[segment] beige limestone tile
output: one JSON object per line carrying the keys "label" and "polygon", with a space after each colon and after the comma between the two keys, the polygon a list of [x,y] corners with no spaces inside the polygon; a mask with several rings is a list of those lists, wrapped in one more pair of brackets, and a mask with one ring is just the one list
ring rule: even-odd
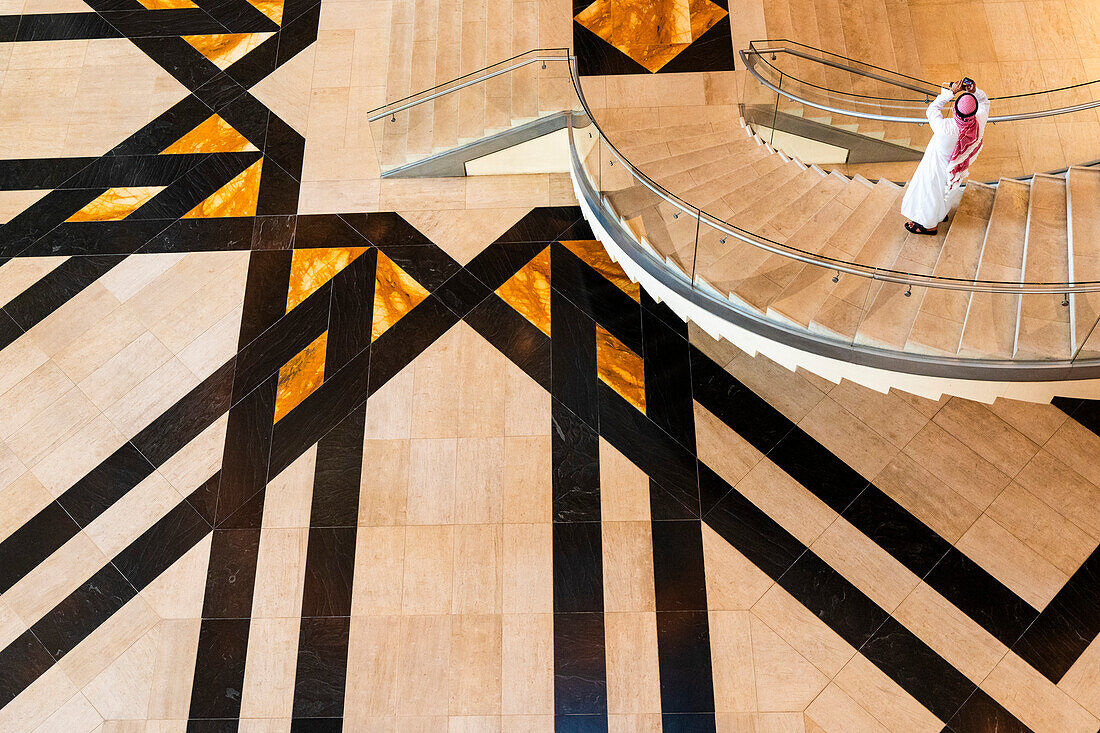
{"label": "beige limestone tile", "polygon": [[0,729],[16,731],[32,730],[41,724],[66,701],[79,692],[59,666],[55,665],[47,670],[10,702],[0,710]]}
{"label": "beige limestone tile", "polygon": [[27,336],[38,348],[51,357],[60,353],[67,345],[93,327],[120,305],[116,298],[99,283],[93,283],[43,319],[27,332]]}
{"label": "beige limestone tile", "polygon": [[552,714],[554,707],[553,625],[553,616],[549,613],[533,614],[503,614],[502,622],[502,711],[505,716],[524,714]]}
{"label": "beige limestone tile", "polygon": [[86,733],[95,729],[103,723],[102,717],[83,694],[77,693],[53,712],[41,725],[34,729],[34,733]]}
{"label": "beige limestone tile", "polygon": [[382,388],[370,395],[368,402],[365,436],[367,440],[386,439],[407,439],[411,437],[414,382],[414,372],[418,361],[402,370],[385,384]]}
{"label": "beige limestone tile", "polygon": [[61,369],[53,361],[47,361],[5,392],[0,395],[0,438],[7,438],[74,386]]}
{"label": "beige limestone tile", "polygon": [[831,398],[873,430],[899,448],[903,448],[920,430],[929,419],[896,393],[890,392],[882,394],[847,380],[843,380],[828,393]]}
{"label": "beige limestone tile", "polygon": [[[170,457],[156,470],[183,495],[187,495],[215,473],[221,465],[224,443],[228,420],[228,412],[212,423],[176,453]],[[270,488],[264,508],[271,502]]]}
{"label": "beige limestone tile", "polygon": [[[348,654],[348,669],[358,671],[348,675],[345,703],[345,725],[354,730],[371,730],[370,719],[375,716],[392,715],[396,713],[398,683],[401,678],[399,672],[402,652],[402,621],[401,617],[359,616],[353,614],[350,623]],[[409,624],[422,623],[419,619],[408,618],[404,621]]]}
{"label": "beige limestone tile", "polygon": [[0,391],[5,391],[20,381],[48,360],[48,356],[32,342],[28,336],[23,336],[0,351]]}
{"label": "beige limestone tile", "polygon": [[151,333],[144,333],[138,337],[80,382],[78,386],[99,409],[103,410],[116,402],[148,376],[172,358],[171,352]]}
{"label": "beige limestone tile", "polygon": [[[240,720],[238,729],[239,733],[289,733],[293,719],[287,718],[279,719],[245,718]],[[183,733],[186,729],[187,720],[184,720],[182,730],[171,729],[163,733]],[[169,725],[173,725],[177,721],[164,721]],[[153,732],[147,728],[147,733]],[[150,720],[150,726],[154,723]]]}
{"label": "beige limestone tile", "polygon": [[1059,570],[986,515],[977,520],[967,533],[956,544],[957,548],[980,565],[1034,607],[1041,611],[1067,581],[1069,576]]}
{"label": "beige limestone tile", "polygon": [[118,400],[104,409],[104,414],[120,432],[126,435],[135,435],[143,428],[169,409],[200,383],[200,377],[195,375],[178,359],[172,358],[135,386]]}
{"label": "beige limestone tile", "polygon": [[828,683],[828,678],[765,624],[753,615],[750,622],[758,710],[765,712],[801,711],[807,707]]}
{"label": "beige limestone tile", "polygon": [[504,437],[458,438],[456,452],[455,497],[455,508],[453,521],[457,524],[478,524],[502,521],[502,506],[505,457],[504,456]]}
{"label": "beige limestone tile", "polygon": [[944,727],[939,719],[888,676],[860,654],[856,654],[834,678],[833,683],[837,685],[873,715],[890,730],[899,733],[916,733],[920,731],[938,733]]}
{"label": "beige limestone tile", "polygon": [[938,425],[972,448],[1007,475],[1014,476],[1039,449],[1036,444],[979,403],[955,398],[948,402],[933,419]]}
{"label": "beige limestone tile", "polygon": [[810,545],[835,519],[836,513],[819,499],[769,460],[761,460],[735,488],[805,545]]}
{"label": "beige limestone tile", "polygon": [[451,666],[452,628],[452,616],[403,616],[400,621],[400,646],[397,679],[396,711],[398,715],[446,715],[450,704],[450,695],[441,694],[443,690],[449,690],[449,673]]}
{"label": "beige limestone tile", "polygon": [[950,542],[955,543],[981,514],[981,509],[972,504],[929,472],[906,453],[900,453],[876,476],[875,485],[917,518]]}
{"label": "beige limestone tile", "polygon": [[662,715],[658,713],[647,713],[643,714],[609,714],[607,720],[609,733],[659,733],[662,729]]}
{"label": "beige limestone tile", "polygon": [[702,524],[702,539],[708,609],[714,611],[747,610],[760,599],[773,584],[771,579],[705,523]]}
{"label": "beige limestone tile", "polygon": [[553,553],[552,526],[548,523],[534,524],[504,524],[503,529],[503,579],[502,600],[504,613],[551,613],[553,609],[553,588],[552,573]]}
{"label": "beige limestone tile", "polygon": [[92,328],[76,338],[57,353],[54,357],[54,362],[75,382],[82,381],[134,341],[146,331],[144,324],[126,308],[117,308],[106,316]]}
{"label": "beige limestone tile", "polygon": [[74,387],[24,425],[15,433],[5,438],[6,445],[26,467],[33,467],[98,415],[96,408],[79,389]]}
{"label": "beige limestone tile", "polygon": [[631,462],[601,436],[599,441],[600,461],[600,486],[601,518],[605,523],[614,522],[650,521],[650,509],[649,482],[648,476]]}
{"label": "beige limestone tile", "polygon": [[1096,540],[1014,481],[987,509],[986,515],[1010,532],[1067,575],[1072,575],[1096,546]]}
{"label": "beige limestone tile", "polygon": [[148,327],[157,323],[210,282],[215,281],[234,264],[239,264],[241,253],[210,252],[188,254],[127,299],[125,306]]}
{"label": "beige limestone tile", "polygon": [[737,347],[725,340],[715,340],[693,322],[688,322],[689,342],[698,348],[713,361],[723,368],[735,358],[744,354]]}
{"label": "beige limestone tile", "polygon": [[833,678],[855,653],[855,649],[779,585],[773,585],[752,608],[752,614],[767,625],[803,657],[829,678]]}
{"label": "beige limestone tile", "polygon": [[252,87],[249,91],[267,107],[284,121],[304,136],[308,129],[309,104],[313,78],[316,46],[310,45]]}
{"label": "beige limestone tile", "polygon": [[112,558],[183,501],[183,497],[158,473],[153,472],[116,501],[82,530],[96,545],[105,557]]}
{"label": "beige limestone tile", "polygon": [[218,278],[207,283],[190,297],[180,303],[179,307],[150,325],[150,331],[173,353],[177,354],[212,327],[228,313],[242,304],[244,295],[244,285],[247,274],[247,259],[238,258],[231,261]]}
{"label": "beige limestone tile", "polygon": [[449,711],[451,715],[497,715],[501,714],[502,634],[502,622],[500,614],[456,614],[451,617],[451,644],[449,686],[450,694]]}
{"label": "beige limestone tile", "polygon": [[798,424],[810,435],[866,478],[872,481],[900,450],[845,409],[829,396],[825,396]]}
{"label": "beige limestone tile", "polygon": [[241,718],[289,718],[292,712],[300,621],[298,617],[282,618],[258,618],[253,616],[250,626],[248,640],[247,661],[241,693]]}
{"label": "beige limestone tile", "polygon": [[503,577],[502,550],[503,531],[501,524],[472,524],[454,526],[454,580],[451,612],[455,614],[500,614],[502,609],[502,583]]}
{"label": "beige limestone tile", "polygon": [[183,253],[162,253],[160,254],[136,254],[128,257],[101,277],[99,281],[120,303],[126,301],[185,257]]}
{"label": "beige limestone tile", "polygon": [[146,716],[148,708],[159,643],[159,629],[154,627],[127,648],[92,680],[82,688],[82,692],[107,720],[140,720]]}
{"label": "beige limestone tile", "polygon": [[[6,305],[17,296],[68,259],[67,257],[21,257],[12,259],[0,267],[0,306]],[[14,214],[23,209],[19,208]]]}
{"label": "beige limestone tile", "polygon": [[793,421],[797,422],[803,419],[823,398],[824,394],[816,385],[799,373],[793,372],[761,355],[754,357],[744,354],[739,358],[735,358],[726,365],[725,369],[740,381]]}
{"label": "beige limestone tile", "polygon": [[352,615],[397,615],[401,613],[405,534],[404,526],[359,527],[356,537],[355,572],[352,601]]}
{"label": "beige limestone tile", "polygon": [[[466,209],[466,178],[442,178],[440,179],[387,179],[380,182],[379,206],[381,210],[406,211],[421,210]],[[491,203],[499,207],[499,200]]]}
{"label": "beige limestone tile", "polygon": [[746,611],[719,611],[711,610],[708,614],[710,630],[710,640],[715,706],[716,712],[755,712],[757,707],[752,638],[750,630],[751,615]]}
{"label": "beige limestone tile", "polygon": [[805,712],[807,723],[811,721],[826,733],[889,733],[888,729],[880,723],[836,684],[831,682],[814,701],[807,707]]}
{"label": "beige limestone tile", "polygon": [[552,521],[552,448],[550,435],[508,437],[504,438],[504,467],[502,509],[503,520],[508,523],[540,523]]}
{"label": "beige limestone tile", "polygon": [[650,523],[646,521],[622,522],[603,521],[602,527],[604,606],[606,612],[630,612],[655,611],[653,564],[653,549]]}
{"label": "beige limestone tile", "polygon": [[[47,194],[49,190],[16,190],[0,192],[0,223],[6,224],[19,214],[28,209]],[[12,293],[6,282],[5,287],[0,293],[0,300],[5,304],[16,294],[26,288],[16,283],[12,283],[11,288],[19,288]],[[3,64],[0,62],[0,77],[4,76]],[[0,58],[4,57],[4,52],[0,50]],[[34,258],[19,258],[24,259],[36,259]],[[12,260],[17,263],[20,260]]]}
{"label": "beige limestone tile", "polygon": [[243,311],[243,303],[233,308],[214,324],[176,354],[178,358],[194,375],[203,378],[212,373],[235,355],[240,331],[240,323]]}
{"label": "beige limestone tile", "polygon": [[697,402],[693,402],[695,418],[697,450],[699,459],[732,485],[737,485],[764,456],[758,450]]}
{"label": "beige limestone tile", "polygon": [[[0,541],[5,539],[53,501],[53,497],[30,472],[24,472],[0,490],[0,505],[5,509],[0,514]],[[4,453],[7,449],[0,443],[0,453]],[[14,459],[9,451],[7,455]]]}
{"label": "beige limestone tile", "polygon": [[716,729],[718,733],[818,733],[806,726],[802,712],[766,713],[754,713],[717,713],[716,718]]}
{"label": "beige limestone tile", "polygon": [[317,445],[312,445],[274,478],[267,482],[267,489],[264,495],[264,506],[263,527],[308,527],[310,506],[313,493],[313,474],[317,466]]}
{"label": "beige limestone tile", "polygon": [[985,509],[1011,480],[995,466],[933,421],[927,424],[905,448],[904,453],[979,509]]}
{"label": "beige limestone tile", "polygon": [[609,714],[653,713],[662,711],[658,672],[656,618],[655,612],[635,612],[631,613],[607,612],[604,617],[605,627],[605,645],[607,661],[607,705]]}
{"label": "beige limestone tile", "polygon": [[309,531],[305,527],[287,528],[264,527],[261,531],[257,558],[252,613],[252,618],[298,617],[301,613],[304,577]]}
{"label": "beige limestone tile", "polygon": [[158,649],[148,708],[149,720],[186,720],[189,713],[191,691],[194,674],[194,661],[197,650],[201,621],[197,618],[187,619],[168,619],[161,621],[158,627]]}
{"label": "beige limestone tile", "polygon": [[31,469],[44,486],[56,496],[61,494],[120,447],[126,440],[105,417],[99,415],[94,417],[49,454],[45,456]]}
{"label": "beige limestone tile", "polygon": [[402,217],[461,264],[465,265],[512,226],[529,211],[529,206],[518,207],[484,208],[469,210],[444,210],[440,211],[420,210],[398,212]]}
{"label": "beige limestone tile", "polygon": [[577,206],[577,199],[571,178],[568,174],[554,173],[550,173],[548,179],[549,179],[548,206]]}
{"label": "beige limestone tile", "polygon": [[1050,404],[1025,402],[1003,398],[999,398],[986,408],[1038,445],[1043,445],[1068,418],[1067,414]]}
{"label": "beige limestone tile", "polygon": [[553,733],[555,719],[553,715],[506,715],[501,718],[502,733]]}
{"label": "beige limestone tile", "polygon": [[975,683],[980,683],[1007,652],[1007,648],[964,613],[924,583],[919,583],[893,613],[894,617],[916,635],[949,663]]}
{"label": "beige limestone tile", "polygon": [[[360,497],[358,521],[360,526],[403,525],[406,521],[410,471],[410,440],[376,440],[368,439],[364,441],[363,467],[360,483]],[[368,415],[372,411],[368,405]]]}
{"label": "beige limestone tile", "polygon": [[1087,710],[1094,716],[1100,717],[1100,686],[1096,686],[1096,680],[1100,678],[1100,637],[1096,637],[1089,645],[1058,683],[1058,688]]}
{"label": "beige limestone tile", "polygon": [[1038,733],[1090,731],[1097,730],[1098,720],[1038,672],[1013,653],[1008,653],[981,684],[982,689],[1003,705],[1026,725]]}
{"label": "beige limestone tile", "polygon": [[[299,212],[303,214],[316,214],[339,213],[351,211],[378,211],[383,209],[380,203],[380,181],[365,178],[350,180],[311,180],[302,182],[299,195]],[[347,170],[364,175],[370,171],[349,169]]]}
{"label": "beige limestone tile", "polygon": [[1100,463],[1094,459],[1100,453],[1100,437],[1090,431],[1075,420],[1069,419],[1059,428],[1043,448],[1048,452],[1095,486],[1100,486]]}
{"label": "beige limestone tile", "polygon": [[209,533],[169,568],[139,592],[159,617],[166,620],[173,619],[196,619],[201,618],[212,537]]}
{"label": "beige limestone tile", "polygon": [[547,174],[530,174],[528,175],[472,176],[467,178],[465,202],[466,208],[471,209],[527,206],[532,207],[549,205],[549,180]]}
{"label": "beige limestone tile", "polygon": [[402,610],[404,614],[438,614],[449,613],[451,609],[453,578],[453,543],[454,531],[452,526],[426,525],[422,526],[411,525],[406,528],[403,577]]}
{"label": "beige limestone tile", "polygon": [[504,431],[506,436],[549,436],[551,428],[551,398],[549,392],[517,368],[511,367],[506,369],[506,390]]}
{"label": "beige limestone tile", "polygon": [[409,477],[406,516],[409,524],[450,524],[455,518],[457,439],[415,439],[410,442]]}
{"label": "beige limestone tile", "polygon": [[811,550],[888,612],[893,610],[919,582],[919,578],[873,541],[842,517],[838,518],[813,544]]}
{"label": "beige limestone tile", "polygon": [[[105,670],[133,644],[157,626],[160,620],[150,606],[138,595],[133,598],[84,639],[58,662],[59,666],[72,681],[83,689]],[[151,656],[155,657],[155,647]]]}

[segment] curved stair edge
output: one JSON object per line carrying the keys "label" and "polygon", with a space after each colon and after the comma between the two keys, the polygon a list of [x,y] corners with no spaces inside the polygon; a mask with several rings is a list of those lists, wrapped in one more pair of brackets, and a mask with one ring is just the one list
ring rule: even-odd
{"label": "curved stair edge", "polygon": [[844,378],[883,393],[894,388],[936,401],[945,394],[988,403],[999,397],[1036,402],[1049,402],[1054,397],[1092,397],[1100,393],[1100,366],[1067,366],[1063,364],[1010,365],[953,359],[940,359],[822,341],[705,296],[685,282],[665,282],[656,274],[668,272],[668,265],[643,244],[639,244],[604,206],[585,178],[576,150],[570,147],[570,172],[577,201],[593,232],[613,260],[656,301],[663,303],[686,322],[692,322],[714,339],[725,339],[752,357],[759,353],[792,371],[801,368],[836,383]]}

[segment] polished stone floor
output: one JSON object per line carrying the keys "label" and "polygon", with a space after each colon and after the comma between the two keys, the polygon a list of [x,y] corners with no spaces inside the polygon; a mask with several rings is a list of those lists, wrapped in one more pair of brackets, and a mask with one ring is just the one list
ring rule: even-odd
{"label": "polished stone floor", "polygon": [[[1054,405],[913,398],[791,372],[690,328],[632,284],[593,239],[563,174],[380,181],[366,108],[533,46],[570,45],[577,8],[555,1],[464,2],[450,15],[429,1],[0,0],[0,432],[0,730],[120,733],[187,731],[709,731],[770,733],[1096,731],[1100,721],[1100,402],[1056,400]],[[643,47],[688,44],[671,58],[715,92],[714,11],[691,5],[681,35],[646,35]],[[441,51],[445,27],[482,50],[416,77]],[[732,2],[725,32],[735,31],[754,10]],[[484,31],[507,16],[511,34]]]}

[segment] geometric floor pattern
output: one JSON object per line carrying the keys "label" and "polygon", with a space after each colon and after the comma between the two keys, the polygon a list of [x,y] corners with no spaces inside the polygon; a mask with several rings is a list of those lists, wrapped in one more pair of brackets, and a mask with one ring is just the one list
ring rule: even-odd
{"label": "geometric floor pattern", "polygon": [[[4,307],[14,326],[33,311],[41,317],[25,331],[12,329],[1,355],[24,369],[5,381],[6,508],[1,536],[0,716],[5,730],[948,730],[1094,730],[1098,623],[1095,537],[1066,523],[1062,583],[1053,588],[1006,573],[950,531],[951,510],[933,513],[905,498],[887,468],[868,481],[870,457],[761,389],[747,357],[694,332],[627,280],[592,238],[577,208],[535,209],[462,267],[396,214],[299,217],[298,230],[347,247],[124,256],[81,288],[65,266],[91,258],[18,258],[31,283]],[[1089,492],[1088,464],[1042,464],[1052,452],[1073,462],[1068,440],[1095,447],[1096,406],[1078,401],[1007,419],[1031,432],[1033,456],[1007,456],[970,441],[985,461],[1020,462],[1014,485],[1033,486],[1043,468]],[[90,418],[44,439],[38,411],[75,416],[75,392],[92,402]],[[927,403],[920,433],[964,416],[971,403]],[[931,467],[926,488],[951,479],[943,463]],[[168,292],[179,293],[165,313],[144,312]],[[61,290],[72,298],[46,305],[42,294]],[[913,476],[930,454],[911,449]],[[996,478],[975,462],[970,482]]]}

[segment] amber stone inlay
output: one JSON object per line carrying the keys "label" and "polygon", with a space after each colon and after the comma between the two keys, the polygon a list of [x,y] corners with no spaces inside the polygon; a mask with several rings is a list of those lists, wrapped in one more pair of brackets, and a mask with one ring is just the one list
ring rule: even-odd
{"label": "amber stone inlay", "polygon": [[270,19],[277,24],[281,24],[283,13],[284,4],[283,0],[249,0],[249,3],[255,7]]}
{"label": "amber stone inlay", "polygon": [[182,9],[186,9],[197,8],[198,6],[190,0],[137,0],[141,5],[149,10]]}
{"label": "amber stone inlay", "polygon": [[261,174],[262,158],[253,164],[187,213],[183,218],[238,217],[246,217],[255,216]]}
{"label": "amber stone inlay", "polygon": [[371,342],[375,340],[429,295],[428,291],[400,267],[379,251],[376,269],[376,278],[374,298]]}
{"label": "amber stone inlay", "polygon": [[323,383],[324,375],[327,334],[327,330],[284,365],[279,371],[274,417],[276,423],[305,399]]}
{"label": "amber stone inlay", "polygon": [[551,336],[550,301],[551,297],[550,274],[550,249],[548,246],[495,291],[498,296],[542,331],[546,336]]}
{"label": "amber stone inlay", "polygon": [[603,245],[596,240],[568,240],[560,243],[615,285],[634,300],[640,302],[640,285],[632,281],[618,264],[611,259]]}
{"label": "amber stone inlay", "polygon": [[227,68],[258,46],[273,34],[269,32],[251,33],[182,36],[182,38],[209,60],[223,70]]}
{"label": "amber stone inlay", "polygon": [[216,113],[164,150],[161,154],[174,154],[257,151],[256,147],[220,116]]}
{"label": "amber stone inlay", "polygon": [[109,189],[71,216],[67,221],[72,222],[105,221],[116,221],[124,219],[165,188],[164,186],[150,186],[148,187],[122,187]]}
{"label": "amber stone inlay", "polygon": [[331,248],[297,249],[293,252],[286,311],[291,310],[368,249],[364,246],[354,248]]}
{"label": "amber stone inlay", "polygon": [[709,0],[596,0],[574,17],[575,21],[606,41],[651,72],[657,72],[729,13]]}
{"label": "amber stone inlay", "polygon": [[639,410],[645,413],[644,360],[602,327],[597,326],[596,344],[597,362],[597,371],[599,378]]}

